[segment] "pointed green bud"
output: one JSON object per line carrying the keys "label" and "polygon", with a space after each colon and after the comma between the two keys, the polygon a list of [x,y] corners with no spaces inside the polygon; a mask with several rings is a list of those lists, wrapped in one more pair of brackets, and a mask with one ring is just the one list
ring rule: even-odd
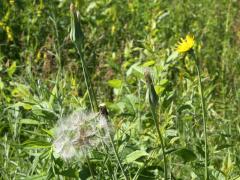
{"label": "pointed green bud", "polygon": [[145,70],[144,75],[145,77],[148,90],[148,99],[150,104],[152,108],[156,108],[157,106],[159,97],[158,96],[155,90],[151,76],[149,70]]}
{"label": "pointed green bud", "polygon": [[77,43],[77,44],[79,47],[83,47],[84,41],[84,35],[82,29],[80,18],[80,14],[76,9],[73,3],[70,5],[71,21],[70,34],[70,38],[72,42]]}

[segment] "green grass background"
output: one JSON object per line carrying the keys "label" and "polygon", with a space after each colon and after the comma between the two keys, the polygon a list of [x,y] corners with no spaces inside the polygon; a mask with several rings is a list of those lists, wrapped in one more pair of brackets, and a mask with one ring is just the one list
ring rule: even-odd
{"label": "green grass background", "polygon": [[[77,0],[72,1],[80,12],[81,22],[85,38],[84,54],[90,79],[99,104],[104,102],[107,106],[115,134],[114,141],[124,167],[130,179],[163,179],[163,160],[162,153],[146,96],[147,89],[142,69],[148,67],[153,78],[156,91],[159,97],[159,103],[158,112],[161,130],[164,138],[168,161],[168,166],[172,174],[172,179],[204,179],[204,148],[203,125],[201,114],[201,104],[198,88],[198,81],[194,64],[190,56],[183,56],[175,54],[175,47],[181,38],[191,33],[195,38],[194,50],[200,62],[202,73],[205,100],[207,107],[207,128],[209,151],[209,163],[208,167],[211,180],[232,179],[240,179],[240,92],[239,88],[240,72],[240,55],[239,51],[240,43],[240,2],[236,0],[93,0]],[[79,58],[74,45],[69,39],[70,21],[70,13],[69,8],[71,1],[65,0],[34,0],[16,1],[0,0],[0,21],[12,30],[13,41],[8,41],[6,29],[0,28],[0,178],[8,179],[91,179],[87,163],[83,160],[76,160],[72,162],[66,162],[54,156],[52,146],[52,130],[58,119],[66,116],[77,108],[90,109],[90,104]],[[90,162],[98,179],[122,179],[121,171],[112,152],[108,156],[96,147],[90,154]]]}

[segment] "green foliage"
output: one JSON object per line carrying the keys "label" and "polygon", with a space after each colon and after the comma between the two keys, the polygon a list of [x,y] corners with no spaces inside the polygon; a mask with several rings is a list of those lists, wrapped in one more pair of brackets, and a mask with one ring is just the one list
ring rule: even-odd
{"label": "green foliage", "polygon": [[[240,125],[239,121],[240,115],[240,62],[239,46],[240,42],[240,3],[236,0],[185,0],[171,1],[157,0],[153,1],[133,0],[74,0],[73,2],[79,15],[71,13],[69,8],[71,1],[63,0],[48,1],[44,0],[25,1],[13,0],[0,0],[0,164],[0,175],[1,179],[123,179],[123,172],[131,179],[160,179],[164,177],[164,161],[159,139],[151,112],[148,100],[152,100],[163,139],[167,160],[168,176],[174,179],[204,179],[204,134],[201,103],[199,92],[197,72],[192,57],[187,54],[180,55],[174,50],[178,41],[189,33],[195,36],[195,44],[194,48],[199,64],[204,92],[203,97],[206,102],[208,146],[209,156],[208,167],[210,179],[239,179],[240,169],[239,143]],[[88,159],[76,159],[69,161],[62,160],[55,151],[52,144],[54,137],[54,128],[58,120],[68,115],[73,111],[79,108],[91,110],[91,99],[88,95],[90,91],[96,98],[97,103],[106,103],[114,135],[113,142],[116,152],[108,145],[102,149],[97,147],[88,153]],[[148,88],[144,75],[146,68],[152,78],[152,84]],[[87,71],[85,80],[83,69]],[[83,56],[85,67],[81,64]],[[122,172],[119,163],[124,167]]]}

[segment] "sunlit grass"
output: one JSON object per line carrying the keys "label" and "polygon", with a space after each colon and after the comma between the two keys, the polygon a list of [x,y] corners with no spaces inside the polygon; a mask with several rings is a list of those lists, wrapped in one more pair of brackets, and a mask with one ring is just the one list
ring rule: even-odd
{"label": "sunlit grass", "polygon": [[240,92],[239,87],[240,68],[239,35],[240,23],[238,19],[240,6],[239,2],[226,0],[202,1],[193,0],[181,1],[142,1],[138,0],[128,1],[92,1],[88,0],[78,1],[30,1],[2,0],[0,4],[0,149],[0,178],[5,179],[121,179],[207,179],[212,180],[240,178],[239,143]]}

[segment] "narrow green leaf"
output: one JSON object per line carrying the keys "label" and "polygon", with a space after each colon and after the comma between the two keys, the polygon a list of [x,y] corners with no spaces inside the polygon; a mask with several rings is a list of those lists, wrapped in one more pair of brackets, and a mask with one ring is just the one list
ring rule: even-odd
{"label": "narrow green leaf", "polygon": [[51,143],[49,142],[38,140],[28,140],[26,141],[22,144],[22,145],[27,148],[49,148],[51,147]]}
{"label": "narrow green leaf", "polygon": [[44,122],[40,122],[36,120],[32,119],[22,119],[18,122],[21,124],[26,124],[33,125],[37,125],[46,124]]}
{"label": "narrow green leaf", "polygon": [[140,158],[141,157],[150,155],[148,153],[142,150],[137,150],[133,152],[128,155],[127,155],[126,159],[125,159],[127,163],[130,163]]}
{"label": "narrow green leaf", "polygon": [[146,62],[141,66],[146,67],[148,67],[154,65],[155,63],[155,61],[153,60],[151,60]]}
{"label": "narrow green leaf", "polygon": [[7,70],[8,75],[11,77],[12,77],[12,76],[16,70],[17,65],[16,67],[16,62],[15,60]]}
{"label": "narrow green leaf", "polygon": [[114,80],[110,80],[108,81],[108,85],[114,88],[121,88],[122,85],[122,81],[117,79],[112,79]]}

